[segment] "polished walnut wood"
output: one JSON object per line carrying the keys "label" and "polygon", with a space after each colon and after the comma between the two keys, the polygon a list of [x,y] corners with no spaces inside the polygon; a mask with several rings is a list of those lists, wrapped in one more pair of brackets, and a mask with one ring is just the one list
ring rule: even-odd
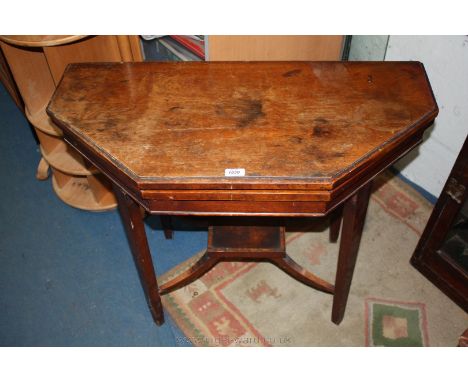
{"label": "polished walnut wood", "polygon": [[[437,113],[437,108],[421,63],[195,63],[81,64],[69,67],[48,109],[49,114],[58,125],[69,131],[68,139],[74,147],[86,138],[86,147],[76,147],[86,156],[98,156],[96,166],[109,168],[108,172],[120,184],[128,184],[133,194],[148,210],[166,212],[224,214],[261,214],[322,215],[347,198],[356,187],[365,183],[421,141],[423,130],[431,124]],[[226,168],[245,168],[246,177],[228,178],[223,175]],[[254,200],[265,202],[263,210],[260,203],[253,205]]]}
{"label": "polished walnut wood", "polygon": [[[338,324],[343,318],[365,219],[372,179],[419,143],[426,128],[432,124],[438,111],[424,68],[419,62],[344,63],[340,62],[229,62],[203,63],[72,64],[68,67],[47,109],[48,114],[62,129],[66,140],[112,181],[117,192],[121,214],[155,320],[159,325],[162,321],[159,295],[179,288],[201,276],[218,262],[228,260],[269,261],[296,279],[312,287],[334,295],[332,321]],[[140,206],[149,213],[161,215],[202,215],[228,217],[227,224],[210,223],[207,252],[197,263],[176,278],[157,288],[141,215]],[[283,223],[258,224],[249,219],[265,217],[323,216],[331,212],[331,241],[338,240],[341,225],[340,249],[335,286],[299,266],[286,254]],[[244,168],[245,176],[225,177],[225,169]],[[170,231],[169,221],[163,217],[163,228]]]}
{"label": "polished walnut wood", "polygon": [[171,217],[167,215],[160,215],[161,223],[164,233],[166,239],[172,239],[173,237],[173,229],[172,224]]}
{"label": "polished walnut wood", "polygon": [[168,293],[186,285],[200,277],[221,261],[267,261],[275,265],[297,280],[309,286],[321,291],[332,294],[334,293],[334,286],[303,268],[287,255],[285,243],[285,226],[258,226],[250,224],[248,220],[244,220],[243,225],[227,226],[210,226],[208,233],[208,247],[205,253],[191,268],[160,287],[160,294]]}
{"label": "polished walnut wood", "polygon": [[330,223],[329,238],[330,242],[334,243],[338,240],[340,232],[342,217],[342,209],[340,206],[330,213]]}
{"label": "polished walnut wood", "polygon": [[344,204],[343,213],[343,224],[335,283],[335,294],[333,302],[332,315],[332,321],[338,325],[343,319],[346,305],[356,261],[362,232],[364,225],[371,187],[371,181],[357,192]]}
{"label": "polished walnut wood", "polygon": [[128,239],[135,263],[139,273],[145,293],[150,311],[156,324],[161,326],[164,322],[164,316],[159,291],[157,280],[147,240],[143,221],[140,210],[137,204],[133,202],[126,193],[117,186],[114,186],[114,193],[117,197],[119,210]]}

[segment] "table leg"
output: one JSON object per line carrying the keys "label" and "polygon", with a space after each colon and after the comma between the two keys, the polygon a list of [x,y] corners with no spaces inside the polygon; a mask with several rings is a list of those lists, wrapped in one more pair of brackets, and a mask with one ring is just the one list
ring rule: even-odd
{"label": "table leg", "polygon": [[332,322],[338,325],[343,319],[346,307],[349,292],[363,228],[371,189],[371,181],[363,187],[349,199],[345,202],[343,212],[343,222],[337,268],[332,313]]}
{"label": "table leg", "polygon": [[160,215],[161,226],[162,226],[164,233],[165,238],[167,239],[171,239],[173,238],[173,234],[172,219],[170,215]]}
{"label": "table leg", "polygon": [[156,324],[160,326],[164,323],[164,315],[160,296],[155,272],[148,244],[142,216],[141,215],[139,205],[118,187],[114,185],[114,193],[118,201],[118,205],[121,217],[127,236],[135,262],[151,313]]}
{"label": "table leg", "polygon": [[329,238],[330,242],[334,243],[337,242],[339,236],[341,225],[342,218],[342,214],[343,210],[341,206],[335,209],[330,215],[330,219]]}
{"label": "table leg", "polygon": [[188,269],[171,280],[160,286],[159,290],[161,295],[169,293],[190,283],[202,276],[221,261],[254,261],[263,262],[267,261],[275,265],[295,279],[313,288],[330,294],[334,294],[334,286],[300,266],[286,254],[285,231],[284,226],[266,225],[262,226],[254,225],[253,221],[248,218],[236,219],[238,225],[224,225],[210,226],[208,230],[208,242],[207,251]]}

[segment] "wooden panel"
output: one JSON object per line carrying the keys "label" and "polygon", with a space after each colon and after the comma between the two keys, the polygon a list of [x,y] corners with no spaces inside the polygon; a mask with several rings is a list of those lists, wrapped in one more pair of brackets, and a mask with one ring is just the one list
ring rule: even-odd
{"label": "wooden panel", "polygon": [[116,62],[123,61],[116,36],[96,36],[84,39],[71,44],[49,47],[44,47],[44,52],[47,58],[55,83],[58,83],[66,67],[69,63],[80,62]]}
{"label": "wooden panel", "polygon": [[122,61],[127,62],[139,62],[143,61],[143,56],[139,36],[135,35],[130,36],[122,35],[118,35],[117,39],[120,51]]}
{"label": "wooden panel", "polygon": [[209,61],[279,61],[283,60],[290,61],[296,60],[301,61],[335,60],[341,60],[341,54],[344,36],[208,36]]}
{"label": "wooden panel", "polygon": [[208,251],[224,251],[228,252],[227,248],[232,249],[244,250],[251,249],[255,252],[267,251],[284,252],[285,250],[284,227],[274,226],[254,226],[247,220],[244,225],[236,226],[234,222],[229,225],[209,226]]}
{"label": "wooden panel", "polygon": [[293,200],[298,201],[330,201],[330,192],[304,191],[296,191],[270,190],[185,190],[145,190],[141,192],[144,199],[163,200],[224,200],[228,201],[237,200],[251,201],[249,200],[264,201],[289,201]]}
{"label": "wooden panel", "polygon": [[27,108],[30,114],[35,114],[44,109],[55,89],[53,78],[50,73],[47,61],[41,49],[35,48],[30,48],[16,47],[0,41],[0,45],[8,62],[17,85]]}
{"label": "wooden panel", "polygon": [[106,211],[116,208],[117,203],[112,193],[109,191],[108,197],[104,197],[97,201],[93,191],[92,186],[89,182],[90,177],[79,177],[71,176],[52,167],[52,186],[57,195],[63,202],[76,208],[97,212]]}
{"label": "wooden panel", "polygon": [[71,147],[65,143],[61,137],[52,136],[44,133],[40,130],[36,130],[36,133],[40,141],[41,145],[40,147],[41,153],[45,160],[53,167],[69,174],[78,175],[88,175],[97,171],[95,169],[91,169],[89,164],[87,164],[81,156]]}
{"label": "wooden panel", "polygon": [[140,36],[136,35],[132,35],[128,36],[132,53],[134,62],[140,62],[144,61],[142,45],[141,46]]}
{"label": "wooden panel", "polygon": [[118,35],[120,36],[116,36],[119,48],[121,59],[122,61],[129,62],[133,61],[133,57],[128,37],[124,35]]}
{"label": "wooden panel", "polygon": [[116,201],[115,197],[112,191],[112,187],[106,178],[101,174],[92,175],[87,177],[88,182],[92,193],[96,202],[101,205],[115,205]]}
{"label": "wooden panel", "polygon": [[254,216],[319,216],[324,216],[327,211],[327,204],[324,202],[286,202],[282,201],[268,202],[232,201],[167,201],[147,200],[148,209],[151,213],[158,214],[166,213],[177,215],[220,216],[241,216],[245,215]]}
{"label": "wooden panel", "polygon": [[[95,64],[74,65],[66,74],[49,107],[49,113],[63,128],[71,129],[121,169],[138,181],[164,183],[190,180],[194,183],[224,184],[229,187],[237,182],[285,183],[289,186],[297,180],[321,189],[352,172],[359,173],[360,169],[379,162],[390,151],[395,152],[414,136],[419,136],[438,112],[423,67],[417,62],[399,63],[308,62],[220,63],[186,62],[182,63]],[[245,168],[246,177],[224,177],[225,168]]]}
{"label": "wooden panel", "polygon": [[7,62],[5,56],[0,48],[0,80],[20,110],[24,113],[24,103],[15,82]]}

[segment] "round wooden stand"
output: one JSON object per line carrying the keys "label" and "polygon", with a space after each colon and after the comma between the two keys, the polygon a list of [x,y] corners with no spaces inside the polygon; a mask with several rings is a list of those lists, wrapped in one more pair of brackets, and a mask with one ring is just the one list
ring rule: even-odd
{"label": "round wooden stand", "polygon": [[115,208],[117,203],[110,186],[105,178],[77,152],[63,141],[61,130],[50,119],[45,110],[67,64],[73,62],[112,61],[142,61],[135,36],[55,36],[51,35],[31,36],[22,36],[0,36],[0,45],[7,60],[14,78],[25,104],[25,115],[34,128],[40,143],[41,159],[37,169],[36,178],[40,180],[48,179],[50,168],[52,173],[52,186],[58,197],[72,207],[92,211],[105,211]]}
{"label": "round wooden stand", "polygon": [[115,198],[106,179],[100,174],[85,176],[71,176],[52,167],[52,186],[58,197],[64,202],[76,208],[92,211],[103,211],[110,210],[116,207],[117,203]]}

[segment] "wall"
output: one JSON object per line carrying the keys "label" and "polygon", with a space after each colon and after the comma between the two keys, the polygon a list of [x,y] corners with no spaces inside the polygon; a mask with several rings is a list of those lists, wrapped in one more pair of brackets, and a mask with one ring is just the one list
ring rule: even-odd
{"label": "wall", "polygon": [[426,135],[424,142],[415,153],[404,158],[396,165],[403,175],[435,196],[439,196],[468,132],[468,36],[390,36],[385,59],[387,61],[400,60],[415,60],[420,61],[424,64],[440,110],[439,115],[434,125]]}
{"label": "wall", "polygon": [[349,54],[349,61],[381,61],[385,59],[386,50],[389,36],[387,35],[369,35],[367,36],[353,35],[351,40],[351,44]]}
{"label": "wall", "polygon": [[424,64],[440,110],[439,115],[434,125],[426,134],[422,145],[398,162],[395,167],[400,170],[402,175],[435,196],[439,196],[468,132],[468,36],[397,36],[391,35],[386,43],[387,36],[353,36],[350,51],[350,60],[373,60],[400,61],[415,60],[420,61]]}

